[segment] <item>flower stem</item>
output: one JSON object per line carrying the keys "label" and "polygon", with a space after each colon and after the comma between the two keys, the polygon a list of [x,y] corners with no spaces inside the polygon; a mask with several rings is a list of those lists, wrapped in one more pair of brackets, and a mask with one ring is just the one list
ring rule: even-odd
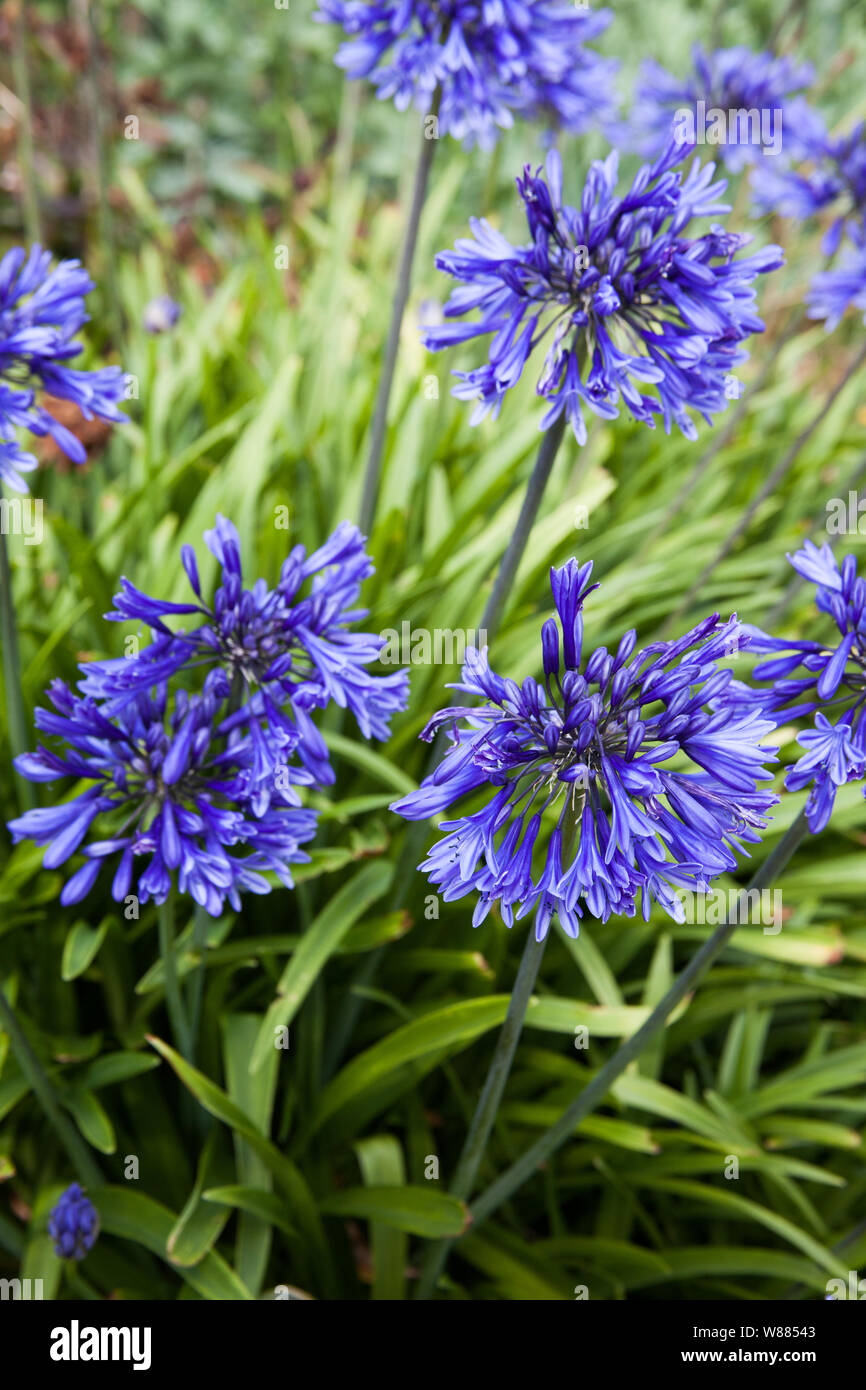
{"label": "flower stem", "polygon": [[[28,722],[25,710],[21,682],[19,646],[10,567],[5,530],[0,529],[0,639],[2,643],[2,662],[5,691],[9,741],[14,758],[28,750]],[[19,776],[17,780],[19,804],[23,810],[33,809],[37,804],[35,790],[30,782]]]}
{"label": "flower stem", "polygon": [[31,93],[27,49],[27,32],[25,0],[17,0],[11,22],[13,78],[21,108],[18,120],[18,157],[21,173],[23,217],[26,234],[31,243],[42,243],[42,232],[33,136]]}
{"label": "flower stem", "polygon": [[[492,591],[487,601],[479,626],[486,634],[489,643],[494,637],[542,500],[565,429],[566,422],[564,412],[543,435],[526,490],[518,519],[500,566]],[[348,1044],[363,1005],[361,990],[372,984],[387,948],[381,947],[370,953],[358,973],[353,988],[348,992],[331,1034],[325,1058],[325,1080],[333,1075]],[[426,822],[420,821],[411,825],[394,876],[400,887],[392,907],[396,911],[404,906],[414,877],[413,870],[417,863],[426,829]],[[445,738],[441,733],[435,742],[428,765],[428,774],[441,758]],[[459,691],[452,703],[457,705],[467,702]]]}
{"label": "flower stem", "polygon": [[705,476],[716,457],[734,438],[738,428],[754,400],[770,379],[775,365],[782,351],[803,329],[807,321],[801,311],[794,315],[775,342],[772,349],[764,361],[758,378],[728,414],[723,425],[717,429],[669,508],[641,547],[636,560],[643,559],[681,513]]}
{"label": "flower stem", "polygon": [[662,631],[662,635],[671,630],[688,610],[708,579],[731,552],[739,539],[744,535],[763,502],[772,495],[787,475],[803,448],[824,419],[842,392],[866,361],[866,343],[855,358],[816,414],[768,476],[763,486],[755,496],[712,560],[705,568],[691,587],[677,610],[671,614]]}
{"label": "flower stem", "polygon": [[747,902],[746,893],[768,887],[782,871],[808,832],[805,812],[801,813],[755,874],[729,917],[698,950],[644,1023],[611,1057],[555,1123],[470,1206],[473,1232],[537,1171],[538,1167],[571,1138],[577,1125],[602,1102],[613,1084],[631,1062],[638,1057],[664,1026],[668,1017],[726,945],[739,925],[740,905]]}
{"label": "flower stem", "polygon": [[526,490],[518,519],[503,558],[479,625],[490,640],[497,630],[508,597],[541,503],[566,426],[566,419],[564,411],[543,436]]}
{"label": "flower stem", "polygon": [[187,1061],[192,1060],[192,1037],[183,1004],[177,972],[174,933],[174,910],[170,895],[163,904],[158,907],[159,943],[164,972],[166,1005],[176,1046]]}
{"label": "flower stem", "polygon": [[205,959],[208,947],[207,943],[208,931],[208,917],[204,909],[200,904],[196,904],[194,911],[193,944],[199,959],[193,972],[188,996],[189,1014],[189,1027],[191,1046],[189,1061],[194,1062],[201,1016],[202,1001],[206,968]]}
{"label": "flower stem", "polygon": [[[391,318],[385,351],[383,370],[379,382],[371,430],[371,436],[359,516],[360,529],[366,535],[370,534],[374,522],[380,484],[381,462],[384,444],[389,400],[399,346],[400,331],[410,288],[412,266],[419,228],[436,141],[426,133],[426,116],[422,122],[422,137],[416,165],[413,192],[404,239],[392,307]],[[434,100],[433,115],[438,112],[438,97]]]}
{"label": "flower stem", "polygon": [[8,1034],[17,1062],[67,1154],[79,1179],[86,1186],[97,1187],[102,1185],[103,1178],[87,1146],[70,1120],[64,1113],[54,1088],[25,1035],[11,1005],[0,986],[0,1022],[4,1031]]}
{"label": "flower stem", "polygon": [[[481,1164],[509,1074],[530,998],[534,987],[547,938],[537,941],[534,931],[529,931],[503,1025],[499,1035],[490,1066],[458,1163],[455,1175],[449,1186],[449,1192],[462,1200],[470,1196]],[[429,1298],[443,1269],[453,1242],[447,1239],[438,1242],[429,1249],[416,1296],[420,1300]]]}

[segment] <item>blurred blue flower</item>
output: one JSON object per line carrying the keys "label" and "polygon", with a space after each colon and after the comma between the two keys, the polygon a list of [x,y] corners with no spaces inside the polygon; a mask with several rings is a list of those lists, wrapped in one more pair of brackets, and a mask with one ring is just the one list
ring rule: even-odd
{"label": "blurred blue flower", "polygon": [[[718,157],[733,171],[756,159],[762,148],[771,148],[774,156],[780,153],[782,140],[786,156],[795,157],[803,149],[799,141],[802,125],[810,120],[807,106],[801,98],[792,100],[792,94],[809,86],[814,76],[811,66],[765,52],[755,53],[742,45],[709,53],[696,44],[692,49],[693,70],[682,80],[653,60],[645,60],[641,67],[630,124],[634,146],[643,156],[653,157],[665,148],[673,130],[682,138],[687,113],[699,143],[706,134],[718,150]],[[725,140],[714,139],[723,132],[715,111],[725,115]]]}
{"label": "blurred blue flower", "polygon": [[866,220],[866,122],[859,122],[848,135],[837,137],[830,136],[822,117],[811,111],[808,126],[800,131],[800,143],[805,166],[798,169],[774,169],[764,161],[753,169],[752,181],[756,210],[761,213],[773,212],[802,219],[813,217],[825,209],[833,208],[834,218],[824,238],[823,249],[827,256],[835,254],[845,233],[854,231],[857,244],[862,244],[864,224]]}
{"label": "blurred blue flower", "polygon": [[87,453],[78,438],[35,401],[37,389],[75,403],[87,420],[95,416],[117,423],[127,419],[116,406],[123,396],[124,380],[121,369],[115,366],[86,371],[74,369],[67,364],[82,350],[74,336],[88,319],[83,298],[95,287],[78,261],[65,259],[51,269],[51,254],[34,244],[28,253],[21,247],[10,250],[0,261],[0,478],[17,491],[29,491],[21,474],[35,467],[35,458],[21,449],[13,431],[23,428],[38,436],[50,435],[61,450],[76,463],[84,463]]}
{"label": "blurred blue flower", "polygon": [[165,333],[175,326],[182,314],[182,307],[168,295],[160,295],[150,300],[144,308],[142,319],[143,325],[147,332],[154,334]]}
{"label": "blurred blue flower", "polygon": [[808,314],[810,318],[825,320],[826,331],[833,331],[847,310],[853,308],[862,311],[866,323],[866,228],[864,226],[861,243],[852,249],[843,251],[836,266],[815,276],[809,288],[807,296]]}
{"label": "blurred blue flower", "polygon": [[[562,203],[562,164],[555,149],[547,155],[547,179],[527,166],[517,186],[525,207],[531,241],[517,248],[484,220],[471,222],[473,236],[437,256],[436,265],[461,283],[445,306],[446,319],[462,318],[477,308],[478,320],[427,328],[423,339],[434,351],[481,336],[493,335],[487,363],[471,372],[458,372],[457,397],[478,400],[473,424],[491,410],[495,417],[507,391],[518,382],[534,351],[546,342],[546,351],[536,389],[551,405],[540,424],[544,430],[564,411],[580,444],[588,437],[582,407],[606,419],[617,418],[620,398],[634,418],[652,427],[659,413],[668,433],[673,421],[690,440],[698,433],[687,411],[696,410],[708,421],[727,405],[726,376],[749,356],[739,345],[750,334],[764,329],[754,310],[756,276],[782,264],[782,250],[772,245],[743,260],[735,254],[752,239],[714,226],[703,234],[684,235],[692,219],[729,211],[719,199],[726,182],[712,182],[715,167],[694,161],[686,177],[672,169],[684,152],[673,140],[655,164],[641,167],[625,196],[616,196],[618,154],[592,165],[577,209]],[[635,382],[654,385],[658,397],[643,393]]]}
{"label": "blurred blue flower", "polygon": [[773,756],[760,742],[774,724],[758,710],[731,709],[721,700],[732,674],[717,664],[740,641],[740,624],[711,616],[677,641],[655,643],[637,652],[634,630],[625,633],[613,654],[601,646],[582,664],[583,604],[591,591],[591,566],[571,561],[550,575],[558,618],[545,621],[541,634],[544,682],[527,677],[521,685],[490,670],[486,649],[469,648],[458,688],[483,702],[471,708],[453,706],[436,714],[421,736],[429,740],[442,725],[450,728],[452,745],[433,774],[392,808],[412,821],[437,815],[467,796],[475,808],[440,824],[444,834],[421,866],[447,901],[478,894],[472,924],[479,925],[496,901],[507,927],[534,910],[537,938],[544,938],[554,912],[566,934],[576,937],[584,908],[603,921],[613,914],[634,915],[639,894],[645,920],[654,900],[679,922],[685,918],[678,890],[703,891],[716,875],[735,869],[742,840],[754,842],[776,797],[755,784],[770,777],[763,764]]}
{"label": "blurred blue flower", "polygon": [[[232,726],[228,704],[229,684],[223,671],[210,671],[201,694],[189,696],[179,689],[171,700],[165,684],[128,700],[111,716],[90,697],[79,697],[61,681],[53,681],[48,693],[55,710],[36,709],[36,725],[44,734],[62,741],[61,752],[43,746],[14,760],[19,773],[33,782],[49,782],[71,777],[77,785],[74,797],[50,808],[35,808],[8,822],[15,844],[27,838],[46,848],[43,867],[57,869],[81,848],[84,862],[65,883],[59,899],[65,905],[80,902],[91,891],[105,862],[117,860],[110,893],[118,903],[134,892],[140,903],[165,901],[173,887],[190,896],[212,916],[219,916],[227,900],[238,911],[241,891],[269,893],[268,869],[287,887],[293,886],[289,865],[309,860],[299,846],[315,834],[315,812],[299,807],[291,773],[260,815],[250,800],[255,784],[251,741]],[[99,836],[83,843],[98,823]]]}
{"label": "blurred blue flower", "polygon": [[514,113],[575,132],[613,119],[616,109],[613,81],[619,64],[584,47],[608,26],[610,11],[593,11],[562,0],[401,0],[319,0],[318,20],[342,25],[350,39],[339,47],[336,60],[350,78],[371,78],[380,99],[393,99],[399,111],[413,105],[426,115],[434,110],[434,95],[439,88],[438,132],[488,149],[495,143],[499,129],[511,128]]}
{"label": "blurred blue flower", "polygon": [[[264,803],[275,772],[294,751],[319,784],[334,782],[326,746],[309,713],[332,702],[352,712],[365,738],[388,739],[391,715],[407,706],[409,674],[404,670],[384,676],[372,676],[366,667],[377,660],[386,642],[376,634],[348,630],[368,614],[356,606],[362,581],[375,572],[360,531],[349,522],[342,523],[324,545],[308,556],[304,546],[296,545],[283,563],[277,585],[271,590],[261,578],[249,590],[243,584],[239,535],[232,522],[219,515],[214,529],[205,534],[206,544],[219,563],[222,574],[211,606],[204,601],[193,547],[183,546],[182,561],[197,602],[172,603],[144,594],[124,578],[109,620],[146,622],[155,638],[139,656],[87,664],[81,689],[117,710],[136,694],[185,670],[213,668],[224,672],[232,694],[232,725],[250,734],[256,776]],[[188,630],[172,631],[165,618],[192,614],[204,620]]]}
{"label": "blurred blue flower", "polygon": [[[819,548],[808,539],[802,549],[788,559],[800,576],[816,586],[816,607],[834,621],[840,637],[825,641],[780,639],[749,627],[750,650],[772,655],[754,669],[753,680],[768,684],[751,694],[734,689],[731,693],[744,707],[762,708],[780,724],[814,714],[814,728],[798,735],[798,743],[807,750],[786,775],[786,787],[792,791],[812,787],[805,808],[811,832],[818,833],[829,822],[838,787],[850,781],[861,781],[866,773],[866,581],[857,575],[856,557],[848,554],[840,567],[828,543]],[[835,723],[826,718],[832,712]]]}
{"label": "blurred blue flower", "polygon": [[95,1243],[99,1229],[99,1218],[96,1209],[79,1184],[75,1181],[63,1192],[50,1213],[48,1228],[57,1257],[64,1259],[82,1260]]}

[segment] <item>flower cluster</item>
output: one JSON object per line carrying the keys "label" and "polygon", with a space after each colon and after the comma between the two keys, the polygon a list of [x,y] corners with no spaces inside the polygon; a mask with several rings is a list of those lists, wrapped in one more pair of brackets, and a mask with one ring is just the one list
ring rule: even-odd
{"label": "flower cluster", "polygon": [[583,607],[591,585],[592,562],[580,567],[574,559],[550,575],[558,618],[545,621],[541,635],[544,682],[528,678],[520,685],[490,669],[486,649],[469,648],[458,689],[483,702],[471,708],[449,707],[433,717],[422,736],[429,740],[441,726],[450,728],[452,745],[433,774],[392,808],[411,820],[435,816],[467,796],[481,803],[441,825],[444,834],[421,866],[448,901],[477,893],[473,924],[480,924],[497,901],[506,926],[534,911],[538,939],[544,938],[554,912],[567,935],[576,936],[584,908],[603,921],[612,913],[634,915],[639,894],[645,919],[654,900],[677,920],[684,920],[678,889],[703,891],[714,877],[735,867],[742,840],[754,842],[776,797],[756,784],[770,777],[763,764],[773,756],[760,742],[774,725],[761,711],[730,707],[723,698],[732,674],[718,664],[741,639],[741,624],[711,616],[680,639],[636,649],[635,631],[626,632],[614,653],[598,647],[582,665]]}
{"label": "flower cluster", "polygon": [[[9,823],[16,842],[28,838],[46,847],[45,867],[58,868],[79,849],[97,819],[106,830],[83,848],[84,863],[65,884],[60,900],[77,903],[91,890],[106,859],[117,858],[111,894],[119,902],[132,890],[134,870],[144,855],[133,889],[141,902],[165,902],[173,883],[216,916],[227,901],[237,910],[240,891],[269,892],[268,869],[286,886],[293,884],[288,865],[308,859],[299,847],[315,833],[315,813],[300,806],[297,787],[334,781],[325,744],[310,715],[332,701],[351,710],[366,737],[387,738],[389,717],[407,704],[407,673],[373,677],[365,667],[380,654],[381,638],[347,629],[365,613],[354,608],[362,580],[373,570],[357,528],[345,522],[321,548],[309,556],[301,545],[292,549],[273,590],[261,579],[250,590],[243,586],[238,533],[232,523],[221,516],[205,541],[222,568],[212,606],[204,602],[194,551],[184,546],[182,559],[198,602],[183,605],[149,597],[124,580],[110,619],[146,621],[154,639],[139,655],[84,664],[78,695],[58,680],[48,692],[55,710],[37,710],[38,729],[65,741],[62,755],[44,747],[16,759],[16,768],[29,780],[84,779],[88,785],[70,803],[29,811]],[[172,631],[165,618],[194,614],[205,620],[187,631]]]}
{"label": "flower cluster", "polygon": [[351,78],[371,78],[381,99],[392,99],[401,111],[411,106],[430,114],[439,93],[438,120],[440,132],[488,149],[495,143],[498,128],[511,128],[514,112],[575,132],[614,118],[613,81],[618,65],[584,46],[602,32],[610,21],[610,12],[581,10],[563,0],[392,0],[321,0],[316,19],[341,25],[350,37],[338,50],[336,61]]}
{"label": "flower cluster", "polygon": [[[531,241],[517,248],[484,220],[472,222],[473,235],[437,257],[437,266],[461,282],[443,309],[447,320],[478,310],[479,319],[426,328],[426,345],[434,351],[481,336],[493,335],[487,363],[473,371],[458,373],[457,397],[478,400],[473,423],[492,410],[495,417],[507,391],[516,384],[536,349],[547,343],[536,391],[550,403],[541,425],[546,428],[564,412],[580,444],[587,438],[583,408],[606,419],[617,418],[620,398],[634,418],[652,427],[660,414],[668,433],[673,421],[690,440],[697,436],[689,408],[708,420],[727,405],[726,377],[749,356],[740,345],[749,334],[764,330],[754,308],[756,276],[782,264],[781,249],[772,245],[745,259],[736,255],[751,238],[727,232],[717,224],[702,234],[685,235],[691,219],[728,211],[718,200],[726,183],[713,181],[714,166],[694,162],[685,177],[675,168],[683,149],[672,141],[654,164],[643,166],[624,195],[616,196],[617,153],[592,165],[577,209],[562,202],[562,165],[556,150],[547,155],[547,179],[527,167],[517,185],[524,204]],[[637,383],[653,385],[658,396],[647,395]]]}
{"label": "flower cluster", "polygon": [[79,1184],[75,1181],[61,1195],[50,1214],[48,1228],[57,1256],[62,1259],[82,1260],[92,1247],[98,1235],[99,1219],[96,1209]]}
{"label": "flower cluster", "polygon": [[762,148],[778,156],[783,137],[789,154],[800,149],[800,130],[809,117],[803,98],[792,96],[812,83],[812,68],[766,52],[754,53],[741,45],[708,53],[697,44],[692,50],[693,70],[684,80],[676,77],[652,59],[643,61],[631,121],[635,146],[645,157],[652,157],[664,148],[673,130],[685,144],[708,142],[718,146],[719,156],[731,170],[738,170],[755,159]]}
{"label": "flower cluster", "polygon": [[[797,573],[816,586],[816,607],[830,617],[838,630],[839,640],[827,641],[777,639],[755,629],[749,629],[751,650],[772,655],[754,669],[755,680],[769,683],[743,702],[761,706],[781,724],[793,718],[814,715],[814,727],[799,734],[797,740],[806,751],[786,775],[786,787],[794,791],[811,787],[805,810],[813,834],[824,828],[830,819],[838,787],[866,776],[866,581],[857,575],[856,557],[848,554],[840,567],[829,545],[819,548],[807,540],[802,550],[788,557]],[[824,711],[833,714],[833,723]]]}
{"label": "flower cluster", "polygon": [[802,138],[805,163],[797,169],[756,169],[752,177],[757,210],[805,220],[826,212],[832,217],[821,244],[827,258],[839,257],[836,263],[814,277],[807,298],[809,317],[825,320],[828,332],[835,328],[848,306],[866,310],[866,122],[859,123],[847,136],[833,137],[827,131],[821,116],[810,112],[810,123]]}
{"label": "flower cluster", "polygon": [[51,269],[51,255],[35,244],[27,254],[23,248],[13,248],[0,261],[0,479],[19,492],[28,490],[22,475],[38,466],[35,457],[21,448],[14,431],[22,428],[38,436],[50,435],[61,450],[76,463],[84,462],[87,454],[79,439],[35,400],[38,389],[76,404],[87,420],[97,416],[112,423],[126,420],[116,404],[123,396],[124,381],[120,367],[106,367],[90,371],[74,369],[68,364],[82,349],[74,337],[88,318],[83,299],[94,287],[83,267],[75,260],[61,261]]}

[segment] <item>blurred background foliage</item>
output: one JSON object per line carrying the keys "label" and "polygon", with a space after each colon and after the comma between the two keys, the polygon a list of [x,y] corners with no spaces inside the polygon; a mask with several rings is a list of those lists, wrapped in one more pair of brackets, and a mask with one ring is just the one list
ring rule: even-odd
{"label": "blurred background foliage", "polygon": [[[102,621],[121,574],[169,598],[185,592],[178,551],[225,512],[240,528],[248,576],[275,577],[288,540],[273,519],[287,505],[291,539],[315,547],[357,504],[417,126],[344,79],[332,61],[338,35],[311,20],[312,0],[218,8],[204,0],[40,0],[0,5],[0,226],[4,247],[26,239],[36,214],[47,246],[82,258],[95,278],[87,360],[119,360],[135,382],[128,427],[84,433],[91,459],[75,470],[40,442],[46,539],[36,547],[11,536],[27,705],[85,657],[120,654],[126,629]],[[272,1297],[276,1284],[322,1298],[410,1297],[423,1237],[459,1230],[463,1214],[446,1192],[513,980],[526,923],[509,934],[495,916],[472,932],[469,904],[433,904],[406,861],[406,829],[386,805],[423,775],[429,751],[416,738],[456,670],[414,665],[410,708],[386,747],[366,746],[336,719],[330,725],[338,777],[297,890],[254,899],[210,927],[199,1070],[184,1081],[145,1036],[168,1037],[153,910],[129,923],[106,894],[70,911],[57,906],[60,881],[31,846],[0,845],[0,979],[104,1175],[101,1240],[81,1268],[63,1269],[45,1233],[47,1210],[72,1175],[0,1033],[0,1272],[44,1277],[47,1297]],[[784,929],[775,936],[744,925],[694,995],[570,1143],[489,1222],[459,1241],[441,1294],[460,1299],[561,1299],[586,1284],[591,1298],[817,1298],[831,1276],[866,1263],[864,1131],[866,1120],[866,807],[859,787],[845,788],[830,829],[804,846],[782,878]],[[849,382],[711,578],[699,579],[772,469],[816,416],[862,346],[863,325],[851,316],[829,337],[819,323],[789,331],[820,260],[820,228],[750,216],[748,188],[732,180],[733,227],[785,245],[788,264],[759,290],[767,335],[754,339],[734,429],[701,427],[697,444],[631,423],[594,421],[587,447],[564,444],[492,655],[515,678],[538,668],[540,622],[550,608],[547,569],[571,555],[593,559],[603,586],[589,607],[587,641],[609,642],[634,625],[641,641],[716,610],[799,635],[818,632],[810,592],[792,585],[785,555],[807,536],[825,540],[826,504],[866,478],[866,411],[861,373]],[[416,330],[448,293],[432,259],[481,213],[522,239],[513,175],[544,156],[538,131],[520,124],[487,156],[444,142],[436,153],[391,405],[383,491],[371,544],[378,570],[366,593],[373,628],[472,628],[516,518],[542,414],[528,382],[512,392],[499,421],[476,427],[449,393],[448,370],[467,359],[426,356]],[[553,1120],[658,999],[707,927],[675,925],[656,912],[650,923],[618,919],[551,942],[482,1175],[487,1182]],[[840,130],[866,115],[866,41],[859,12],[843,0],[738,0],[722,4],[620,0],[599,48],[622,59],[623,100],[643,56],[685,72],[691,42],[776,48],[815,63],[813,99]],[[255,1037],[288,980],[291,1047],[249,1072]],[[166,291],[184,307],[178,327],[157,338],[142,329],[145,303]],[[575,194],[602,138],[563,139],[566,191]],[[785,794],[756,863],[799,812],[804,797]],[[5,729],[0,729],[2,819],[16,811]],[[190,922],[180,913],[182,972],[197,965]],[[794,757],[793,730],[779,731],[781,764]],[[139,1181],[124,1180],[127,1155],[140,1159]],[[574,1047],[578,1026],[589,1026],[590,1048]],[[862,535],[841,541],[863,559]]]}

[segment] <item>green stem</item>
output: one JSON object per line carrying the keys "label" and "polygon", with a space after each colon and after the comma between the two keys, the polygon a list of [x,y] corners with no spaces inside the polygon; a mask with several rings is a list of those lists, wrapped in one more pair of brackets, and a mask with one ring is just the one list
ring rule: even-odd
{"label": "green stem", "polygon": [[88,1187],[102,1186],[103,1178],[87,1146],[72,1123],[64,1113],[57,1095],[49,1079],[26,1037],[8,1000],[0,987],[0,1020],[4,1031],[8,1034],[15,1056],[22,1071],[67,1154],[80,1181]]}
{"label": "green stem", "polygon": [[193,941],[198,960],[192,975],[189,993],[189,1027],[191,1042],[191,1053],[188,1060],[194,1062],[201,1016],[201,1009],[206,968],[205,959],[207,950],[208,916],[201,905],[196,904],[194,914]]}
{"label": "green stem", "polygon": [[[427,137],[426,118],[422,119],[422,137],[416,165],[413,191],[396,284],[382,372],[379,382],[371,430],[371,439],[363,487],[359,518],[360,530],[369,536],[373,526],[380,485],[381,463],[385,437],[389,399],[396,365],[402,322],[410,289],[412,266],[436,139]],[[433,116],[438,112],[438,96],[434,102]]]}
{"label": "green stem", "polygon": [[[489,645],[495,636],[518,568],[534,524],[566,427],[564,411],[543,436],[527,486],[519,516],[503,558],[479,625]],[[334,1074],[351,1037],[364,1002],[361,991],[372,985],[387,948],[381,947],[370,953],[360,969],[331,1031],[325,1058],[325,1080]],[[401,885],[392,910],[400,910],[408,897],[426,828],[426,822],[420,821],[411,825],[395,874],[395,879]],[[440,760],[446,739],[441,734],[435,742],[428,764],[428,774]],[[459,693],[452,703],[456,705],[467,702]]]}
{"label": "green stem", "polygon": [[754,497],[712,560],[704,569],[687,593],[682,603],[670,617],[662,629],[662,636],[675,627],[697,597],[706,582],[731,552],[739,539],[744,535],[763,502],[772,495],[787,475],[803,448],[824,419],[842,392],[866,361],[866,343],[855,358],[816,414],[768,476],[763,486]]}
{"label": "green stem", "polygon": [[[0,639],[2,643],[2,662],[5,691],[9,740],[14,758],[27,751],[29,745],[28,724],[21,683],[20,660],[16,615],[12,590],[12,579],[5,531],[0,528]],[[18,775],[17,782],[19,804],[23,810],[33,809],[37,803],[35,790],[31,783]]]}
{"label": "green stem", "polygon": [[[503,1025],[499,1035],[485,1083],[472,1120],[449,1192],[461,1199],[467,1199],[471,1194],[498,1111],[539,969],[547,938],[537,941],[534,931],[529,931]],[[444,1239],[429,1248],[416,1296],[420,1300],[430,1298],[454,1241]]]}
{"label": "green stem", "polygon": [[801,813],[755,874],[729,917],[698,950],[641,1027],[614,1053],[556,1122],[471,1205],[473,1232],[537,1171],[539,1165],[547,1160],[570,1138],[581,1121],[601,1104],[615,1081],[665,1026],[667,1019],[726,945],[739,925],[740,906],[748,904],[747,893],[768,887],[782,871],[808,832],[805,812]]}
{"label": "green stem", "polygon": [[42,233],[32,125],[32,108],[27,49],[27,32],[25,14],[25,0],[18,0],[12,20],[12,55],[13,77],[21,107],[21,112],[18,123],[18,158],[21,175],[24,224],[27,237],[33,243],[42,243]]}
{"label": "green stem", "polygon": [[164,904],[158,907],[159,937],[160,952],[164,972],[166,1005],[172,1030],[174,1042],[184,1058],[189,1062],[192,1057],[192,1039],[182,1000],[177,971],[175,951],[173,902],[170,895]]}

